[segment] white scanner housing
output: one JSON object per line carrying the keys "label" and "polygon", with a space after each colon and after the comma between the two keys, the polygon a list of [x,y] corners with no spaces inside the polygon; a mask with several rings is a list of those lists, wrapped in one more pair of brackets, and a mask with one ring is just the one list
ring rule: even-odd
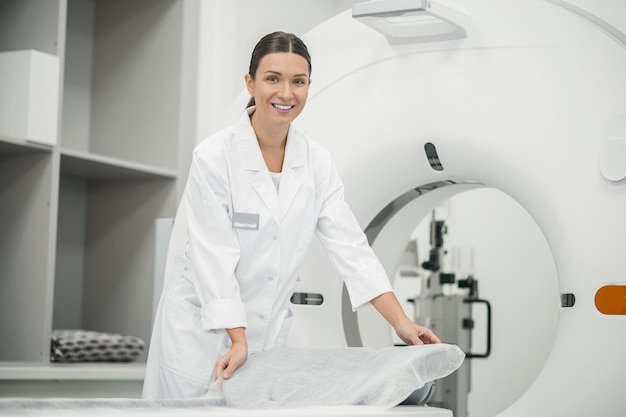
{"label": "white scanner housing", "polygon": [[[346,188],[346,198],[364,230],[406,192],[435,184],[434,190],[417,197],[424,217],[432,208],[459,192],[487,185],[508,194],[530,213],[545,236],[553,255],[558,275],[558,291],[553,294],[555,304],[561,305],[553,347],[544,367],[531,387],[500,417],[557,416],[619,416],[626,410],[626,305],[622,314],[605,314],[594,304],[597,292],[608,285],[626,288],[626,157],[626,36],[614,27],[587,12],[557,0],[458,0],[406,1],[382,0],[355,4],[353,10],[337,15],[303,36],[313,58],[312,82],[307,107],[296,122],[308,135],[330,149]],[[325,302],[316,308],[297,308],[294,342],[314,346],[351,345],[347,327],[352,313],[343,300],[342,283],[331,269],[324,271],[325,253],[314,246],[302,269],[300,290],[324,294]],[[245,91],[234,105],[233,119],[240,114],[248,98]],[[427,158],[424,145],[433,144],[437,158]]]}

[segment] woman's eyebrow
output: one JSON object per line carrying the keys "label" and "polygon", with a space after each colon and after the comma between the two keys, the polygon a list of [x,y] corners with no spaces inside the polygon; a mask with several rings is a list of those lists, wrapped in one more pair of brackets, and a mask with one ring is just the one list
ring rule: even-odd
{"label": "woman's eyebrow", "polygon": [[[273,70],[267,70],[263,73],[266,74],[271,74],[278,75],[282,76],[283,74],[280,72]],[[300,73],[302,74],[296,74],[292,76],[294,77],[308,77],[308,74],[304,73]]]}

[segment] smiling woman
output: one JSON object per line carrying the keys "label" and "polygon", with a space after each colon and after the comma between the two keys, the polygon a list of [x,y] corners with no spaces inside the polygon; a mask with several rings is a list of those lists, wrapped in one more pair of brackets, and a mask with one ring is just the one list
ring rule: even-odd
{"label": "smiling woman", "polygon": [[150,347],[143,393],[144,398],[188,398],[205,396],[214,380],[228,380],[250,355],[285,346],[293,315],[289,301],[300,280],[298,272],[315,232],[345,282],[355,310],[370,302],[394,328],[399,337],[407,344],[440,343],[431,330],[413,323],[406,315],[395,296],[385,270],[372,250],[363,231],[344,199],[343,185],[327,149],[298,131],[292,124],[306,104],[310,82],[311,60],[305,44],[293,34],[274,32],[262,38],[254,49],[245,84],[253,100],[237,122],[203,141],[194,149],[189,178],[175,224],[185,229],[185,239],[170,245],[169,258],[175,257],[177,267],[167,284],[158,309]]}
{"label": "smiling woman", "polygon": [[251,97],[248,107],[256,107],[250,118],[254,129],[265,161],[271,172],[281,172],[289,125],[302,111],[307,100],[310,81],[311,59],[304,43],[294,35],[281,32],[274,32],[262,38],[253,52],[249,71],[245,76],[246,87]]}
{"label": "smiling woman", "polygon": [[[281,172],[289,125],[303,110],[308,95],[309,79],[311,65],[309,56],[305,46],[295,36],[279,32],[265,36],[261,41],[262,47],[256,48],[253,54],[253,59],[249,73],[244,76],[247,89],[252,97],[250,104],[255,105],[255,111],[250,115],[251,123],[256,133],[260,148],[266,163],[271,172]],[[260,57],[256,55],[267,51],[275,51]],[[300,47],[296,48],[291,45],[295,43],[301,43]],[[270,43],[269,47],[263,47],[266,43]]]}

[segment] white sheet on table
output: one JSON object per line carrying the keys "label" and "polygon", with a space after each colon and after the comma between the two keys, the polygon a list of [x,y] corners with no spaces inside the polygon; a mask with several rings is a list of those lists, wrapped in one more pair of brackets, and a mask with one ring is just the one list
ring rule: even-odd
{"label": "white sheet on table", "polygon": [[[272,349],[253,356],[235,372],[230,380],[218,381],[209,392],[208,398],[218,398],[222,394],[226,404],[231,407],[255,409],[320,405],[373,405],[387,407],[398,405],[414,391],[422,387],[428,382],[447,376],[461,366],[465,355],[456,345],[438,344],[377,349],[369,348],[309,349],[299,348]],[[222,392],[218,391],[221,382]]]}

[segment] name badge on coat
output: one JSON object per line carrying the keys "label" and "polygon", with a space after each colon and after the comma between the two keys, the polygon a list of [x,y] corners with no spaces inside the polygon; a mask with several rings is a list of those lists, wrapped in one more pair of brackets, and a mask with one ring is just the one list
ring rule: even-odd
{"label": "name badge on coat", "polygon": [[235,212],[233,215],[232,222],[233,228],[242,229],[254,230],[258,230],[259,226],[259,218],[260,218],[259,214],[249,213],[239,213]]}

